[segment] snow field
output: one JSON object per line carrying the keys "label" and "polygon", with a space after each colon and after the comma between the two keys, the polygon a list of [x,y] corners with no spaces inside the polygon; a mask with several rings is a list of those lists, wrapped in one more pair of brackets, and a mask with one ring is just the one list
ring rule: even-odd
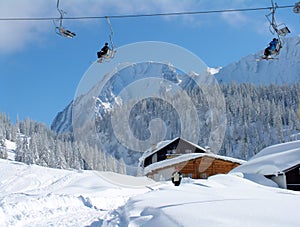
{"label": "snow field", "polygon": [[[106,181],[95,171],[81,171],[61,170],[42,167],[34,165],[27,165],[20,163],[0,159],[0,226],[82,226],[89,225],[94,222],[97,222],[107,214],[107,212],[125,204],[130,196],[140,193],[144,193],[150,189],[144,188],[122,188]],[[144,180],[143,178],[139,183],[141,184]],[[116,175],[112,172],[111,175]]]}
{"label": "snow field", "polygon": [[213,176],[206,180],[196,180],[184,178],[180,186],[176,187],[170,182],[155,182],[144,177],[136,177],[126,176],[110,172],[82,171],[53,169],[10,161],[0,159],[0,226],[108,226],[206,226],[300,226],[300,220],[298,216],[300,200],[300,192],[292,191],[271,187],[264,186],[243,178],[243,174],[237,173]]}
{"label": "snow field", "polygon": [[183,184],[179,187],[175,187],[170,184],[165,185],[158,190],[155,190],[143,195],[139,195],[129,200],[125,205],[114,212],[114,219],[103,222],[109,226],[113,226],[118,223],[122,226],[242,226],[295,226],[299,225],[300,221],[296,219],[299,205],[295,203],[295,200],[300,201],[300,194],[296,192],[262,186],[234,175],[218,175],[205,180],[197,180],[192,183]]}

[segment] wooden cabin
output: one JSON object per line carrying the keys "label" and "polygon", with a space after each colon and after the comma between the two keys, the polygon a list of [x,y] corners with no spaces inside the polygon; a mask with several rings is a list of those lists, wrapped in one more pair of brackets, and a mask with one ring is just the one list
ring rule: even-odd
{"label": "wooden cabin", "polygon": [[195,179],[205,179],[211,176],[218,174],[226,174],[234,168],[244,163],[245,161],[237,159],[216,155],[214,154],[203,153],[199,154],[184,154],[175,158],[166,160],[158,163],[153,164],[149,166],[144,169],[144,174],[150,178],[157,180],[169,180],[173,172],[177,170],[181,172],[184,177],[189,177]]}
{"label": "wooden cabin", "polygon": [[176,170],[180,171],[184,177],[189,177],[195,179],[205,179],[212,175],[229,173],[229,171],[245,162],[245,161],[213,154],[213,153],[208,150],[181,138],[177,138],[175,139],[161,144],[164,144],[153,149],[149,149],[140,159],[140,165],[143,169],[143,174],[155,180],[167,180],[171,179],[172,173]]}
{"label": "wooden cabin", "polygon": [[183,154],[198,153],[205,153],[208,151],[207,150],[199,146],[181,138],[178,137],[173,140],[162,143],[163,145],[158,146],[152,148],[145,152],[141,159],[140,160],[140,166],[145,167],[146,167],[154,163],[179,156]]}

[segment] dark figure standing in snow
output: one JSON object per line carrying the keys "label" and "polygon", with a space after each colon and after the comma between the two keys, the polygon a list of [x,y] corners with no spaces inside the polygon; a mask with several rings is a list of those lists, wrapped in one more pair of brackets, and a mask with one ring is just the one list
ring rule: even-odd
{"label": "dark figure standing in snow", "polygon": [[97,57],[100,58],[105,55],[106,55],[109,49],[108,43],[105,43],[105,46],[100,50],[102,51],[97,52]]}
{"label": "dark figure standing in snow", "polygon": [[172,175],[172,182],[175,186],[179,186],[182,178],[182,174],[178,171],[175,171]]}
{"label": "dark figure standing in snow", "polygon": [[280,49],[276,49],[277,45],[279,41],[278,39],[274,38],[273,39],[269,44],[269,46],[265,49],[264,54],[264,58],[267,58],[273,53],[277,54],[279,50]]}

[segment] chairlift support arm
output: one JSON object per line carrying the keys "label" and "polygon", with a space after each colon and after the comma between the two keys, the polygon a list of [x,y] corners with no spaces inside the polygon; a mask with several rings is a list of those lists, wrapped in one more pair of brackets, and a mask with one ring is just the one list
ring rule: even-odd
{"label": "chairlift support arm", "polygon": [[[271,11],[270,13],[266,15],[267,20],[268,20],[274,31],[274,33],[270,28],[270,32],[273,33],[271,34],[278,33],[278,28],[275,18],[275,12],[277,7],[278,7],[276,3],[274,4],[273,0],[271,0],[272,6],[270,9]],[[270,16],[272,16],[271,18],[270,20]]]}
{"label": "chairlift support arm", "polygon": [[[55,25],[55,27],[56,33],[62,36],[70,38],[73,38],[76,34],[68,30],[64,29],[62,23],[64,14],[66,14],[66,12],[59,8],[59,1],[61,0],[57,0],[57,6],[56,4],[57,9],[60,14],[60,18],[58,19],[59,21],[59,26]],[[55,24],[54,20],[53,23]]]}
{"label": "chairlift support arm", "polygon": [[108,16],[105,17],[110,28],[110,35],[109,36],[112,49],[113,51],[114,49],[114,45],[112,37],[113,39],[113,31],[112,26],[110,20]]}
{"label": "chairlift support arm", "polygon": [[[280,36],[284,36],[289,33],[290,33],[290,31],[287,26],[283,23],[278,25],[276,22],[275,16],[275,12],[278,7],[278,5],[276,3],[274,4],[273,0],[271,0],[272,6],[270,9],[271,11],[270,13],[266,15],[267,18],[270,24],[270,28],[269,29],[272,34],[274,34],[276,33],[279,40],[280,40]],[[271,18],[270,20],[270,16],[272,16]],[[273,30],[271,28],[272,26]]]}

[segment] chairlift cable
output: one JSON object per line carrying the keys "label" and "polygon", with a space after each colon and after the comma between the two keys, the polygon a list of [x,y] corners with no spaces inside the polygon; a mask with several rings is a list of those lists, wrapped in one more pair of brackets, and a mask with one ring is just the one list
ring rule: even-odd
{"label": "chairlift cable", "polygon": [[[202,11],[193,11],[177,12],[161,13],[139,14],[129,14],[121,15],[99,16],[83,16],[69,17],[65,17],[62,19],[67,20],[78,20],[99,19],[104,19],[108,17],[111,18],[127,18],[148,17],[170,16],[191,15],[202,14],[221,13],[238,12],[255,11],[272,9],[272,7],[257,7],[259,8],[255,8],[233,9],[214,10]],[[62,18],[60,17],[61,18],[53,17],[25,17],[23,18],[19,17],[16,17],[12,18],[0,18],[0,21],[37,21],[58,20]],[[279,9],[289,8],[293,8],[296,6],[294,5],[278,6],[277,4],[276,8]]]}

